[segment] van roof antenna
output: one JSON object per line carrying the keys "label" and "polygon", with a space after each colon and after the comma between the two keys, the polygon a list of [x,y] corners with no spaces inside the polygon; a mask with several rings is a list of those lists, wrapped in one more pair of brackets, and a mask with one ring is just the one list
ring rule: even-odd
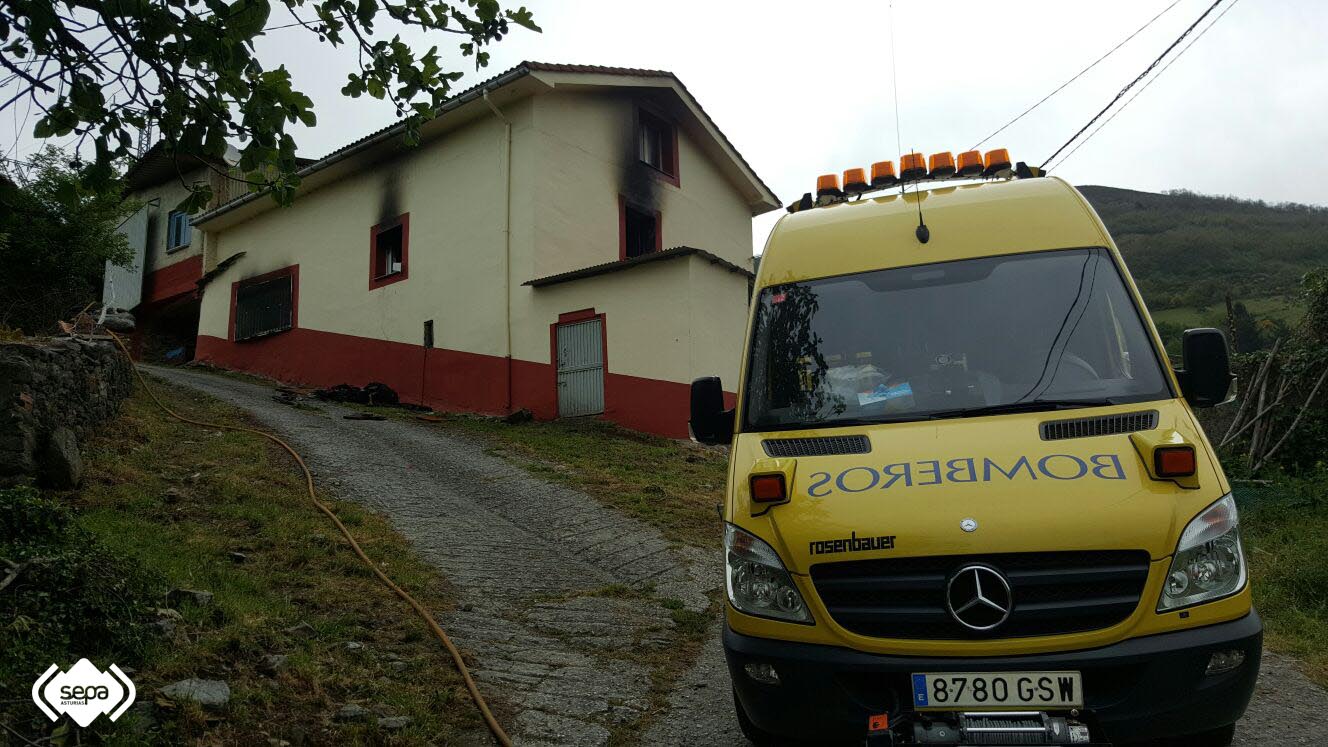
{"label": "van roof antenna", "polygon": [[[893,0],[888,3],[888,12],[892,83],[892,88],[896,125],[897,151],[902,154],[902,138],[900,125],[899,100],[897,81],[897,69],[895,49],[893,6]],[[918,210],[919,224],[915,231],[915,235],[920,243],[926,244],[930,237],[930,232],[923,219],[921,207],[921,200],[918,196],[917,186],[915,181],[915,196]],[[906,186],[902,179],[900,182],[901,198],[906,197]]]}

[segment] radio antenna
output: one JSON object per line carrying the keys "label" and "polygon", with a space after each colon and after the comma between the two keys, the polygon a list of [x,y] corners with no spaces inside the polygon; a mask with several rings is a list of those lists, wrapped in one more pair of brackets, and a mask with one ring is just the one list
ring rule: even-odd
{"label": "radio antenna", "polygon": [[[899,101],[895,47],[893,7],[893,0],[889,1],[888,8],[888,18],[892,83],[892,87],[896,125],[897,152],[902,159],[902,137],[900,124]],[[919,242],[924,244],[928,242],[930,237],[930,232],[923,219],[920,196],[915,182],[915,199],[918,211],[919,223],[915,231],[915,235]],[[906,184],[900,180],[901,199],[906,197]]]}

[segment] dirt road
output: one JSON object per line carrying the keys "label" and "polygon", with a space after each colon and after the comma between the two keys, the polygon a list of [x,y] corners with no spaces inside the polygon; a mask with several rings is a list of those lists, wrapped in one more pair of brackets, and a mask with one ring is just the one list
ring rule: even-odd
{"label": "dirt road", "polygon": [[[346,408],[321,403],[297,408],[273,401],[271,387],[194,370],[153,368],[160,377],[240,406],[303,452],[324,491],[382,512],[455,585],[461,608],[439,618],[461,647],[473,654],[476,675],[488,695],[505,706],[508,727],[522,744],[605,745],[616,732],[633,733],[643,725],[642,744],[744,746],[733,715],[727,673],[719,647],[717,621],[700,658],[668,695],[669,708],[652,714],[650,670],[640,662],[640,651],[668,651],[676,631],[669,606],[703,612],[721,581],[714,556],[668,543],[654,529],[603,506],[585,494],[534,477],[470,440],[409,422],[345,420]],[[1328,744],[1328,694],[1298,673],[1287,659],[1267,653],[1255,700],[1237,732],[1239,745]],[[628,596],[611,592],[623,587],[639,592]]]}

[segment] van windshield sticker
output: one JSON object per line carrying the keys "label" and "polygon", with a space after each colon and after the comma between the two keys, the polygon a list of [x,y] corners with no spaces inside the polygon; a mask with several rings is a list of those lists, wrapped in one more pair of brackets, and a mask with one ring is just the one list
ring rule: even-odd
{"label": "van windshield sticker", "polygon": [[988,457],[971,457],[896,463],[880,466],[853,466],[837,473],[813,472],[807,494],[818,499],[836,493],[861,493],[865,491],[910,488],[951,483],[986,483],[1006,481],[1047,479],[1061,481],[1085,479],[1123,480],[1127,477],[1118,454],[1095,454],[1084,458],[1068,454],[1052,454],[1039,457],[1024,456],[1002,462]]}
{"label": "van windshield sticker", "polygon": [[863,552],[883,550],[894,550],[896,535],[871,536],[860,538],[856,537],[856,532],[852,532],[850,537],[828,540],[818,540],[809,542],[809,553],[813,555],[849,552]]}

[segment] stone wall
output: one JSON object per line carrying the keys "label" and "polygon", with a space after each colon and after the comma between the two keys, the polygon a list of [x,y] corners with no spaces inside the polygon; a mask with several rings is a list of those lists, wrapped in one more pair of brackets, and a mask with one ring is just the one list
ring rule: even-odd
{"label": "stone wall", "polygon": [[36,482],[55,488],[75,487],[81,478],[81,460],[77,442],[116,413],[120,403],[132,389],[132,367],[111,340],[55,339],[31,339],[0,343],[0,487]]}

